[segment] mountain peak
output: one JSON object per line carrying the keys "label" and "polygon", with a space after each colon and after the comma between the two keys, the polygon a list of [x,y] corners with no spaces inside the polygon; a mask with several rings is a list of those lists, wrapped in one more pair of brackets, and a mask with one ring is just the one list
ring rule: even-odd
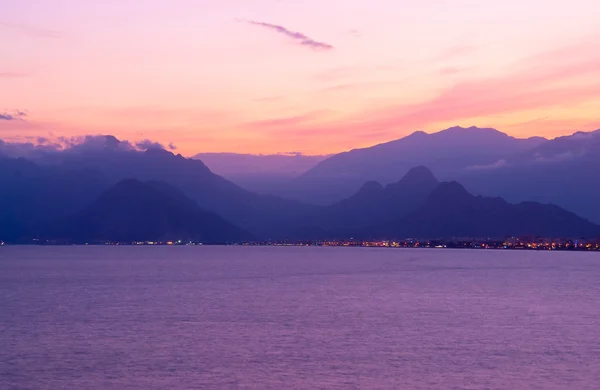
{"label": "mountain peak", "polygon": [[430,195],[430,199],[444,202],[445,203],[454,203],[454,202],[473,197],[461,184],[455,181],[448,182],[443,182],[438,185]]}
{"label": "mountain peak", "polygon": [[379,192],[383,190],[384,188],[379,182],[372,180],[374,181],[369,181],[365,182],[358,192],[359,193],[370,193]]}
{"label": "mountain peak", "polygon": [[498,130],[491,128],[482,128],[475,126],[465,127],[459,126],[456,126],[440,131],[440,133],[451,133],[474,134],[481,134],[483,133],[500,135],[507,136],[506,134]]}
{"label": "mountain peak", "polygon": [[112,186],[82,211],[64,220],[62,224],[55,229],[47,232],[50,237],[76,242],[99,241],[121,241],[125,242],[150,241],[198,240],[208,242],[234,242],[249,238],[249,234],[212,213],[201,210],[193,200],[188,198],[178,189],[163,183],[151,182],[147,183],[136,179],[125,179]]}
{"label": "mountain peak", "polygon": [[407,136],[406,138],[411,137],[421,137],[429,135],[425,132],[421,130],[417,130],[419,131],[416,131]]}
{"label": "mountain peak", "polygon": [[400,181],[405,184],[416,185],[426,183],[433,183],[437,185],[438,181],[430,169],[425,166],[421,165],[412,168],[404,175]]}

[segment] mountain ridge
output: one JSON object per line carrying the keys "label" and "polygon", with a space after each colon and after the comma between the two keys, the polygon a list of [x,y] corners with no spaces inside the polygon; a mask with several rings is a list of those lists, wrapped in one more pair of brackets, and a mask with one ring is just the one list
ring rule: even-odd
{"label": "mountain ridge", "polygon": [[204,211],[192,200],[184,196],[179,190],[172,188],[164,183],[144,183],[136,179],[125,179],[110,187],[82,211],[65,219],[47,230],[43,236],[47,239],[78,243],[91,242],[111,242],[168,241],[197,241],[211,243],[239,242],[254,239],[252,235],[224,220],[215,214]]}
{"label": "mountain ridge", "polygon": [[455,172],[467,167],[492,164],[507,155],[515,154],[538,146],[547,140],[537,137],[518,139],[492,128],[464,127],[455,126],[435,133],[415,132],[405,137],[365,148],[354,149],[334,155],[322,161],[312,168],[280,189],[276,194],[291,198],[319,204],[328,204],[350,195],[366,181],[375,180],[386,185],[396,180],[396,172],[406,172],[411,168],[418,165],[425,165],[445,180],[453,177]]}
{"label": "mountain ridge", "polygon": [[596,238],[600,236],[600,226],[555,205],[532,202],[510,203],[499,197],[487,197],[471,195],[458,181],[440,183],[431,193],[421,207],[406,216],[378,226],[372,226],[361,233],[366,236],[385,236],[389,238],[404,238],[408,237],[431,238],[469,237],[474,238],[503,238],[513,236],[564,237],[579,237]]}

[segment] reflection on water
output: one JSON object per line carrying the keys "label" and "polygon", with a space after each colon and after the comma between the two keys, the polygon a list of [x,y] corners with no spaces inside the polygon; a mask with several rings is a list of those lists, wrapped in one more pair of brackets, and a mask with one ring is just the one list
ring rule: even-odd
{"label": "reflection on water", "polygon": [[189,389],[268,388],[485,389],[600,389],[600,256],[595,253],[376,249],[350,248],[170,247],[5,247],[0,250],[0,389]]}

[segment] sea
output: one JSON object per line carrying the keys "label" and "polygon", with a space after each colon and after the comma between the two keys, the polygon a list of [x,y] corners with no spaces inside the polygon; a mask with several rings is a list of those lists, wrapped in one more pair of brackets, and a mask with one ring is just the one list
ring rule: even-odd
{"label": "sea", "polygon": [[315,247],[108,246],[70,247],[48,246],[0,246],[0,390],[35,389],[509,389],[600,389],[600,253],[479,250]]}

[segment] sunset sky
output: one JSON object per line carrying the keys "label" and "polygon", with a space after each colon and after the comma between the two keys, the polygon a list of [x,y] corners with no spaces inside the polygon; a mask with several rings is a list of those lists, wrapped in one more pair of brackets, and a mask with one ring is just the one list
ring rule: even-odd
{"label": "sunset sky", "polygon": [[115,0],[93,1],[71,0],[0,0],[0,139],[18,141],[109,133],[130,141],[148,139],[174,145],[184,156],[202,152],[239,152],[260,153],[301,152],[309,154],[332,153],[396,139],[417,130],[434,131],[455,125],[493,127],[518,137],[538,135],[549,137],[600,128],[600,0],[225,0]]}

